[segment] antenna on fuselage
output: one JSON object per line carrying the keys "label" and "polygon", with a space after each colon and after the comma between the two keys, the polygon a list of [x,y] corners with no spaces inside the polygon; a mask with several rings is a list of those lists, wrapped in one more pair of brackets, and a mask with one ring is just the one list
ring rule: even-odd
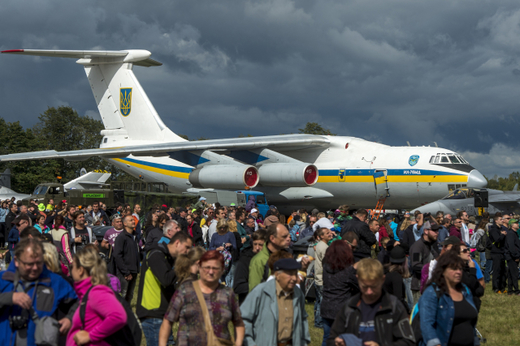
{"label": "antenna on fuselage", "polygon": [[411,146],[409,141],[406,141],[407,145],[410,146]]}

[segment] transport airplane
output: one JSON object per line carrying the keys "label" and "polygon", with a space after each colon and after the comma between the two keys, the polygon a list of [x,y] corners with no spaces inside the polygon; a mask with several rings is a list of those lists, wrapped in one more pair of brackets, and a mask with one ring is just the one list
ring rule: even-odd
{"label": "transport airplane", "polygon": [[163,65],[150,58],[151,52],[143,50],[97,51],[18,49],[3,51],[2,53],[79,59],[75,61],[84,67],[105,128],[99,149],[93,149],[58,152],[53,150],[0,156],[0,161],[9,161],[62,158],[68,160],[84,160],[92,156],[101,156],[132,175],[148,182],[165,182],[172,193],[194,192],[203,188],[228,189],[255,189],[265,193],[270,203],[288,208],[317,206],[322,210],[344,204],[357,208],[373,208],[378,200],[386,198],[384,206],[389,209],[411,208],[431,202],[443,197],[451,190],[462,187],[486,187],[486,179],[462,157],[451,150],[434,147],[395,147],[372,142],[355,137],[310,135],[303,134],[188,141],[175,134],[162,121],[132,71],[134,66],[152,67]]}

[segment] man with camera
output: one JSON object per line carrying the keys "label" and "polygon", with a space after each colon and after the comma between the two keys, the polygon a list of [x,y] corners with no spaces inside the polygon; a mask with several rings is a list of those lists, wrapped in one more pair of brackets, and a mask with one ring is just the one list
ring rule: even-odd
{"label": "man with camera", "polygon": [[[76,294],[68,282],[60,276],[51,272],[44,266],[43,255],[43,248],[41,242],[31,237],[20,241],[16,246],[14,261],[0,277],[0,339],[4,345],[24,345],[31,346],[45,343],[45,337],[58,338],[59,333],[66,334],[71,326],[72,316],[75,310],[72,306],[77,300]],[[68,311],[67,316],[58,321],[49,318],[55,316],[58,311]]]}
{"label": "man with camera", "polygon": [[98,246],[98,243],[93,234],[91,228],[85,225],[85,214],[81,211],[76,211],[72,216],[74,224],[70,231],[70,238],[72,241],[72,251],[74,254],[88,244],[93,243]]}

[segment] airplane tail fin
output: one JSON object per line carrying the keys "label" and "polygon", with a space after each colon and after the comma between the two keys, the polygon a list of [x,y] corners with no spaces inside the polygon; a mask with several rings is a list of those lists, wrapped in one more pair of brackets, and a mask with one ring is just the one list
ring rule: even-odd
{"label": "airplane tail fin", "polygon": [[110,147],[124,145],[128,141],[165,142],[177,142],[185,140],[174,133],[164,124],[132,71],[134,65],[149,67],[163,65],[150,58],[151,52],[144,50],[103,51],[53,50],[19,49],[15,50],[2,51],[5,53],[53,57],[76,58],[78,64],[83,65],[91,86],[105,129],[101,133],[104,137],[101,147]]}

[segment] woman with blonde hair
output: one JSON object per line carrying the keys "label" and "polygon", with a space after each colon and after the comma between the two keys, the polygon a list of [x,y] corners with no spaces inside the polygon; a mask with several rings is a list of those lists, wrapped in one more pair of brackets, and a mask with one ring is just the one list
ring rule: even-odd
{"label": "woman with blonde hair", "polygon": [[56,249],[56,246],[50,243],[42,242],[43,247],[44,251],[43,256],[44,262],[47,268],[48,269],[54,273],[58,274],[62,274],[62,272],[59,261],[59,257],[58,253]]}
{"label": "woman with blonde hair", "polygon": [[246,238],[241,236],[241,235],[238,231],[237,221],[229,219],[227,223],[229,231],[234,235],[237,246],[231,251],[232,259],[232,263],[229,271],[226,276],[225,280],[227,287],[233,287],[236,265],[238,261],[240,254],[240,250],[243,244],[246,240]]}
{"label": "woman with blonde hair", "polygon": [[209,250],[216,250],[224,255],[225,261],[224,270],[222,280],[226,280],[225,281],[229,288],[233,286],[232,277],[228,279],[228,274],[233,270],[232,266],[233,260],[236,256],[233,255],[238,249],[235,233],[229,231],[229,227],[228,220],[224,219],[220,219],[217,224],[217,232],[213,234],[210,243]]}
{"label": "woman with blonde hair", "polygon": [[199,263],[200,259],[206,251],[206,250],[199,246],[197,246],[190,249],[187,254],[182,254],[177,257],[175,261],[175,265],[174,270],[178,279],[178,285],[188,280],[197,280],[199,271]]}
{"label": "woman with blonde hair", "polygon": [[98,254],[95,247],[88,246],[77,251],[73,259],[71,273],[74,280],[74,287],[79,299],[85,307],[84,319],[80,314],[80,308],[77,309],[72,320],[72,326],[67,337],[67,346],[88,344],[93,345],[111,345],[106,339],[119,330],[124,327],[127,321],[127,316],[123,307],[116,297],[114,291],[108,287],[108,280],[106,267],[105,263]]}

